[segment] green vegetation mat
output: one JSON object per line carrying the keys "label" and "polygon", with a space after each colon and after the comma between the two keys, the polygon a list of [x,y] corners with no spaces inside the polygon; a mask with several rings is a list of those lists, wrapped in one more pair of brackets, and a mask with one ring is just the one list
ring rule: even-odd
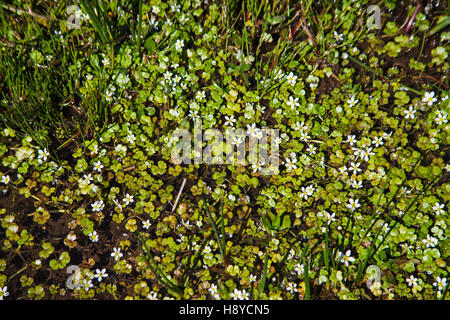
{"label": "green vegetation mat", "polygon": [[[449,181],[449,68],[450,10],[447,1],[387,1],[191,0],[83,0],[77,1],[5,0],[0,5],[0,300],[33,299],[405,299],[448,300],[450,252]],[[224,161],[223,153],[244,146],[243,161]],[[194,141],[183,144],[177,132]]]}

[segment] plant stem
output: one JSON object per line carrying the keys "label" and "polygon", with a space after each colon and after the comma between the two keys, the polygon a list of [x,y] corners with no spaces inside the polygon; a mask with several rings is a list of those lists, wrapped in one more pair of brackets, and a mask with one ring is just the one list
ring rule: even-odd
{"label": "plant stem", "polygon": [[214,221],[211,213],[209,209],[208,203],[204,197],[204,199],[205,205],[207,214],[213,228],[217,240],[220,253],[222,257],[222,261],[225,266],[226,264],[226,259],[223,248],[222,247],[222,241],[220,238],[220,236],[216,225]]}
{"label": "plant stem", "polygon": [[264,259],[263,275],[262,278],[259,288],[260,293],[262,293],[264,291],[267,277],[268,263],[268,252],[266,251]]}

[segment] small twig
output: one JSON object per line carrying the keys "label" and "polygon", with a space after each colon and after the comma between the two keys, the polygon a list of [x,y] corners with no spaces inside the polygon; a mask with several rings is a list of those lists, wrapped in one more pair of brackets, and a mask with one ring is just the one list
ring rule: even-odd
{"label": "small twig", "polygon": [[377,75],[383,82],[387,82],[386,81],[381,74],[378,73],[374,70],[363,63],[361,62],[357,59],[349,55],[348,58],[361,67],[371,72],[375,75]]}
{"label": "small twig", "polygon": [[320,51],[315,40],[315,39],[312,34],[307,27],[302,18],[300,20],[303,31],[307,34],[308,37],[312,42],[319,56],[321,55]]}
{"label": "small twig", "polygon": [[184,178],[180,189],[175,202],[172,208],[172,213],[173,213],[177,206],[179,199],[184,188],[185,184],[187,180],[188,179]]}
{"label": "small twig", "polygon": [[449,89],[443,82],[436,78],[432,76],[427,74],[423,74],[423,77],[430,79],[441,85],[447,90],[449,90]]}
{"label": "small twig", "polygon": [[14,6],[4,5],[2,3],[1,7],[14,13],[21,15],[29,15],[34,17],[37,18],[40,23],[40,21],[39,20],[44,21],[47,23],[50,21],[50,18],[36,13],[31,10],[31,8],[28,8],[28,11],[26,10],[21,9],[13,7]]}
{"label": "small twig", "polygon": [[416,17],[421,7],[421,6],[419,2],[415,9],[406,27],[404,32],[405,34],[408,33],[408,32],[412,26]]}
{"label": "small twig", "polygon": [[27,265],[25,266],[19,270],[14,274],[10,277],[9,276],[9,281],[10,281],[15,277],[27,269],[28,269],[29,266]]}
{"label": "small twig", "polygon": [[136,168],[134,165],[129,167],[128,167],[122,170],[122,172],[127,172],[132,170]]}
{"label": "small twig", "polygon": [[63,148],[69,144],[74,140],[80,135],[80,134],[79,130],[75,135],[70,138],[56,149],[59,150],[61,148]]}

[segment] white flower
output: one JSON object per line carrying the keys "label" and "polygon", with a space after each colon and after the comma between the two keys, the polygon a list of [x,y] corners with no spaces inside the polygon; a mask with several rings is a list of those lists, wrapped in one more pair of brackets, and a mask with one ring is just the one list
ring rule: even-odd
{"label": "white flower", "polygon": [[180,18],[179,19],[180,24],[183,25],[190,19],[188,18],[187,18],[185,14],[182,14]]}
{"label": "white flower", "polygon": [[261,106],[260,104],[257,104],[256,109],[257,110],[261,112],[262,113],[264,113],[266,108],[265,106]]}
{"label": "white flower", "polygon": [[171,80],[172,76],[172,73],[170,71],[166,71],[163,75],[164,79],[167,80]]}
{"label": "white flower", "polygon": [[425,244],[427,248],[434,248],[438,243],[438,239],[429,235],[427,235],[427,238],[422,240],[424,244]]}
{"label": "white flower", "polygon": [[257,277],[255,275],[251,274],[249,276],[249,282],[251,283],[256,281],[257,279]]}
{"label": "white flower", "polygon": [[304,272],[304,268],[303,264],[297,264],[294,269],[300,277]]}
{"label": "white flower", "polygon": [[49,155],[48,151],[46,150],[48,149],[43,149],[45,150],[38,150],[38,158],[40,161],[38,162],[42,162],[47,161],[47,159]]}
{"label": "white flower", "polygon": [[112,251],[111,255],[116,261],[120,259],[123,255],[120,248],[113,248],[113,253]]}
{"label": "white flower", "polygon": [[352,257],[351,256],[351,250],[347,250],[345,254],[345,255],[341,252],[339,252],[339,257],[338,259],[343,262],[346,267],[347,265],[348,267],[349,263],[353,263],[356,260]]}
{"label": "white flower", "polygon": [[349,106],[349,108],[351,108],[358,103],[359,100],[355,100],[354,96],[353,96],[348,100],[347,101],[347,102]]}
{"label": "white flower", "polygon": [[196,98],[198,100],[203,100],[205,97],[205,92],[203,91],[197,91]]}
{"label": "white flower", "polygon": [[406,279],[406,283],[407,282],[409,286],[413,286],[413,287],[417,286],[418,282],[417,283],[417,278],[415,278],[412,274],[410,277]]}
{"label": "white flower", "polygon": [[158,300],[157,293],[153,291],[151,293],[150,291],[150,295],[149,293],[147,297],[149,300]]}
{"label": "white flower", "polygon": [[346,206],[352,211],[353,211],[360,207],[361,205],[359,204],[359,200],[357,199],[355,200],[351,198],[350,197],[349,202]]}
{"label": "white flower", "polygon": [[175,83],[179,83],[181,80],[181,76],[177,75],[175,75],[173,79],[173,80]]}
{"label": "white flower", "polygon": [[337,31],[334,31],[334,37],[337,42],[338,40],[338,42],[343,40],[343,35],[342,33],[340,34],[337,33]]}
{"label": "white flower", "polygon": [[240,294],[240,300],[249,300],[249,293],[244,289],[243,289]]}
{"label": "white flower", "polygon": [[372,142],[373,145],[374,143],[375,147],[379,147],[379,146],[384,144],[383,139],[383,137],[375,137],[373,141]]}
{"label": "white flower", "polygon": [[152,8],[152,12],[157,15],[158,14],[160,13],[160,8],[157,6],[153,6]]}
{"label": "white flower", "polygon": [[300,132],[300,139],[303,141],[309,141],[307,140],[311,138],[310,137],[307,132],[306,132],[302,130]]}
{"label": "white flower", "polygon": [[315,190],[314,186],[313,185],[309,185],[305,190],[308,196],[312,196]]}
{"label": "white flower", "polygon": [[292,109],[296,109],[294,108],[299,106],[298,100],[299,100],[298,98],[294,98],[291,96],[290,96],[288,101],[285,103]]}
{"label": "white flower", "polygon": [[439,291],[443,290],[445,288],[447,284],[447,280],[446,278],[436,277],[436,282],[433,283],[433,286],[437,287]]}
{"label": "white flower", "polygon": [[98,282],[101,282],[103,278],[109,277],[108,276],[107,272],[106,274],[106,270],[104,267],[102,270],[98,269],[96,269],[96,275],[93,276],[96,278],[97,278]]}
{"label": "white flower", "polygon": [[89,184],[91,183],[93,179],[91,174],[87,174],[89,175],[84,175],[83,178],[86,183]]}
{"label": "white flower", "polygon": [[297,284],[295,283],[289,282],[286,287],[286,290],[291,293],[294,294],[297,290]]}
{"label": "white flower", "polygon": [[257,129],[255,132],[254,137],[258,139],[262,139],[263,135],[263,130],[258,128]]}
{"label": "white flower", "polygon": [[115,87],[109,87],[111,88],[107,88],[105,92],[105,98],[107,101],[111,101],[115,93],[116,89]]}
{"label": "white flower", "polygon": [[150,221],[148,220],[142,222],[143,228],[147,229],[148,230],[151,225]]}
{"label": "white flower", "polygon": [[312,145],[309,145],[307,149],[306,150],[309,154],[313,154],[312,155],[316,153],[316,147]]}
{"label": "white flower", "polygon": [[7,286],[4,286],[2,289],[0,286],[0,300],[3,300],[3,298],[8,296],[9,294],[9,292],[7,290]]}
{"label": "white flower", "polygon": [[297,169],[297,166],[295,164],[297,161],[298,160],[294,157],[293,159],[287,158],[286,157],[285,165],[288,170],[289,171]]}
{"label": "white flower", "polygon": [[263,160],[258,161],[256,164],[254,164],[252,165],[253,173],[255,173],[259,171],[261,171],[262,167],[265,164]]}
{"label": "white flower", "polygon": [[157,28],[159,21],[157,21],[157,20],[153,15],[152,17],[148,22],[150,27],[153,28]]}
{"label": "white flower", "polygon": [[422,100],[424,103],[428,104],[428,106],[432,106],[434,102],[438,101],[436,100],[438,99],[434,97],[435,93],[433,92],[425,92],[424,96]]}
{"label": "white flower", "polygon": [[346,174],[348,169],[347,168],[345,165],[343,166],[338,169],[341,174]]}
{"label": "white flower", "polygon": [[175,48],[178,52],[179,51],[184,47],[184,40],[180,39],[178,39],[179,40],[176,40],[175,44]]}
{"label": "white flower", "polygon": [[93,242],[97,242],[99,238],[98,239],[98,235],[96,231],[94,231],[88,234],[89,239]]}
{"label": "white flower", "polygon": [[[96,155],[98,152],[98,145],[94,145],[93,148],[92,152],[91,150],[91,155]],[[105,152],[107,151],[103,149],[102,151],[106,151]]]}
{"label": "white flower", "polygon": [[98,200],[100,201],[97,201],[92,204],[91,203],[92,209],[95,213],[96,212],[103,210],[104,206],[104,204],[102,200]]}
{"label": "white flower", "polygon": [[10,182],[10,178],[9,175],[3,175],[1,179],[1,182],[5,184],[6,185]]}
{"label": "white flower", "polygon": [[274,79],[277,80],[283,77],[284,75],[281,69],[278,69],[275,73]]}
{"label": "white flower", "polygon": [[96,171],[101,172],[101,171],[103,167],[102,163],[100,162],[102,161],[98,161],[94,163],[94,168],[92,168]]}
{"label": "white flower", "polygon": [[203,250],[203,252],[204,254],[211,253],[211,248],[209,246],[205,246]]}
{"label": "white flower", "polygon": [[303,200],[307,200],[309,196],[308,195],[307,191],[306,191],[305,187],[301,187],[301,190],[299,194],[299,197],[305,199]]}
{"label": "white flower", "polygon": [[362,151],[361,149],[354,147],[352,147],[352,151],[353,149],[354,151],[353,155],[357,158],[361,157],[360,156],[360,154]]}
{"label": "white flower", "polygon": [[413,107],[414,106],[410,106],[409,109],[405,110],[404,109],[405,118],[408,119],[414,119],[415,117],[415,115],[414,115],[416,111]]}
{"label": "white flower", "polygon": [[374,155],[376,153],[372,152],[372,150],[373,148],[370,147],[366,149],[360,149],[359,152],[359,158],[360,156],[362,160],[369,161],[370,156]]}
{"label": "white flower", "polygon": [[306,125],[305,125],[304,121],[300,123],[298,122],[296,122],[292,127],[293,130],[297,131],[297,130],[301,131],[305,131],[308,130],[308,126]]}
{"label": "white flower", "polygon": [[233,115],[229,116],[231,117],[225,116],[225,120],[226,120],[224,123],[225,126],[233,127],[235,122],[236,122],[236,120]]}
{"label": "white flower", "polygon": [[335,217],[335,213],[333,213],[331,214],[326,211],[324,211],[327,222],[328,226],[329,225],[336,220]]}
{"label": "white flower", "polygon": [[188,114],[189,118],[194,119],[199,117],[198,112],[198,110],[190,110]]}
{"label": "white flower", "polygon": [[437,115],[435,119],[435,121],[438,125],[445,124],[448,122],[447,119],[447,114],[443,113],[440,112],[442,111],[436,111]]}
{"label": "white flower", "polygon": [[444,204],[439,204],[439,202],[436,202],[432,209],[433,209],[433,210],[436,214],[437,215],[443,214],[445,213],[444,208]]}
{"label": "white flower", "polygon": [[351,184],[353,188],[358,189],[360,189],[362,186],[362,181],[355,180],[351,180]]}
{"label": "white flower", "polygon": [[92,280],[84,279],[83,282],[83,286],[85,290],[86,291],[87,291],[91,288],[93,287]]}
{"label": "white flower", "polygon": [[356,142],[356,140],[355,135],[350,135],[347,137],[347,141],[352,147]]}
{"label": "white flower", "polygon": [[291,72],[292,73],[288,73],[290,74],[286,76],[287,83],[292,86],[295,86],[297,78],[297,76],[296,76]]}
{"label": "white flower", "polygon": [[136,141],[136,137],[132,134],[129,134],[127,137],[127,142],[131,144],[132,144]]}
{"label": "white flower", "polygon": [[236,287],[233,292],[230,295],[230,297],[234,300],[239,300],[241,296],[241,293]]}
{"label": "white flower", "polygon": [[129,205],[129,204],[134,202],[133,196],[128,194],[129,193],[127,193],[124,199],[123,200],[124,204],[125,202],[125,206]]}
{"label": "white flower", "polygon": [[257,128],[255,123],[251,124],[253,125],[247,125],[247,134],[253,136],[251,137],[256,137],[257,131],[261,129]]}
{"label": "white flower", "polygon": [[217,286],[215,284],[211,284],[211,286],[208,290],[210,294],[211,293],[212,296],[214,296],[218,293],[217,288]]}
{"label": "white flower", "polygon": [[350,170],[354,171],[353,172],[353,174],[357,174],[358,172],[362,172],[361,171],[360,167],[359,169],[360,163],[357,163],[351,162],[350,166]]}
{"label": "white flower", "polygon": [[243,139],[242,138],[238,136],[234,136],[232,139],[231,144],[234,145],[240,145],[243,141]]}

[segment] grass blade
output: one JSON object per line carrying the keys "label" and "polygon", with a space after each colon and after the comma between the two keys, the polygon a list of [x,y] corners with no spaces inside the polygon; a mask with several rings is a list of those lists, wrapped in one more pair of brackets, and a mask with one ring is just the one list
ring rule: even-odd
{"label": "grass blade", "polygon": [[220,253],[222,257],[223,264],[226,265],[226,259],[223,247],[222,246],[222,241],[219,234],[216,223],[214,221],[211,213],[209,209],[209,205],[205,198],[202,199],[204,199],[206,211],[209,219],[214,231],[217,240]]}
{"label": "grass blade", "polygon": [[144,251],[148,259],[149,264],[149,268],[150,268],[152,272],[158,280],[166,289],[177,297],[181,298],[183,294],[183,290],[173,283],[160,268],[157,262],[155,261],[153,256],[145,241],[137,229],[137,234],[139,239],[142,243]]}
{"label": "grass blade", "polygon": [[268,252],[266,251],[264,259],[263,273],[260,285],[259,284],[259,289],[260,293],[264,292],[265,287],[267,278],[268,262]]}

